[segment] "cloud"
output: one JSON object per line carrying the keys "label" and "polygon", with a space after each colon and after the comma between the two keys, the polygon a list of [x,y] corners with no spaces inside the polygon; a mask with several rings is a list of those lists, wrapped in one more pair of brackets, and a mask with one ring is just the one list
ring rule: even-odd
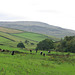
{"label": "cloud", "polygon": [[54,10],[38,10],[39,12],[44,13],[62,13],[60,11]]}
{"label": "cloud", "polygon": [[29,18],[26,17],[18,16],[10,14],[2,13],[0,13],[0,21],[4,21],[4,20],[9,21],[13,20],[11,21],[18,20],[25,20]]}

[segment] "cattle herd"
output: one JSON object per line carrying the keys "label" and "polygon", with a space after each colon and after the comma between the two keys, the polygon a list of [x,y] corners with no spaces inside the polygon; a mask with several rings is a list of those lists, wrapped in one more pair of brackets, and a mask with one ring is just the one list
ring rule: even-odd
{"label": "cattle herd", "polygon": [[[11,55],[14,55],[16,53],[23,53],[25,52],[13,51],[12,51],[0,49],[0,52],[11,52]],[[45,55],[47,54],[43,53],[43,51],[40,52],[40,53],[40,55],[46,56]],[[32,54],[32,50],[30,50],[30,54]],[[38,50],[36,48],[36,54]],[[47,52],[50,53],[50,51]]]}

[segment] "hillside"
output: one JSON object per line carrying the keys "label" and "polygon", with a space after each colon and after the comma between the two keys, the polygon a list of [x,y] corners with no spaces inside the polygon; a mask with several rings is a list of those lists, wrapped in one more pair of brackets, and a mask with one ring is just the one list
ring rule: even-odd
{"label": "hillside", "polygon": [[26,31],[31,32],[37,33],[44,34],[57,37],[58,38],[63,38],[65,36],[70,36],[75,35],[75,31],[73,30],[66,29],[59,27],[50,25],[42,22],[28,21],[19,21],[15,22],[0,22],[0,26],[5,27],[17,29]]}
{"label": "hillside", "polygon": [[[17,45],[19,42],[23,42],[26,48],[29,49],[35,49],[36,45],[38,42],[43,40],[47,38],[49,38],[53,40],[54,41],[60,40],[59,39],[54,37],[42,34],[40,34],[29,32],[18,30],[9,28],[1,27],[0,28],[0,48],[4,48],[7,49],[8,47],[17,48]],[[27,44],[25,44],[25,40],[28,40],[30,42]],[[34,45],[31,45],[31,43],[34,43]]]}
{"label": "hillside", "polygon": [[0,27],[0,31],[2,32],[11,33],[19,33],[23,32],[23,31],[12,29],[8,28]]}
{"label": "hillside", "polygon": [[[50,53],[47,51],[39,50],[36,52],[35,47],[36,49],[36,44],[40,41],[45,40],[43,39],[49,38],[53,40],[54,41],[60,40],[58,39],[60,38],[55,38],[55,37],[43,34],[41,34],[30,32],[25,31],[16,29],[1,27],[0,28],[0,75],[74,75],[75,73],[75,53],[65,52],[61,52],[55,51],[51,49]],[[23,42],[23,43],[25,46],[25,48],[17,48],[17,44],[21,42]],[[9,24],[9,27],[19,26],[18,27],[22,25],[17,25],[11,26],[11,24]],[[41,56],[40,52],[42,51],[43,53]],[[25,42],[26,40],[30,42],[26,43]],[[12,56],[12,51],[14,51],[14,53]],[[58,44],[60,42],[57,42],[57,46]],[[33,43],[33,45],[30,44]],[[29,51],[32,50],[32,52]],[[61,46],[60,44],[59,46]]]}

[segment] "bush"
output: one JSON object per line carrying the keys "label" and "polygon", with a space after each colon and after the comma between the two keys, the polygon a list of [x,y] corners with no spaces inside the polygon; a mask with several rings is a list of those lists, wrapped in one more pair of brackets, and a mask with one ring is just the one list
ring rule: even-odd
{"label": "bush", "polygon": [[17,47],[21,48],[25,48],[24,44],[21,42],[19,43],[18,43]]}
{"label": "bush", "polygon": [[75,36],[66,36],[63,40],[62,39],[58,45],[57,44],[56,51],[66,52],[70,52],[75,53]]}
{"label": "bush", "polygon": [[47,50],[55,48],[54,47],[53,41],[50,39],[46,39],[44,40],[39,42],[37,45],[36,49],[43,50]]}

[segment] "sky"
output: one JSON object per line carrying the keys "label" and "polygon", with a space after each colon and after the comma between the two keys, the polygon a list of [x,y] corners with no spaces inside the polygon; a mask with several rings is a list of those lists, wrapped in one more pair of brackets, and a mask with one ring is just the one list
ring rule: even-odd
{"label": "sky", "polygon": [[47,23],[51,25],[58,26],[64,28],[71,29],[75,30],[75,1],[73,0],[0,0],[0,21],[38,21]]}

